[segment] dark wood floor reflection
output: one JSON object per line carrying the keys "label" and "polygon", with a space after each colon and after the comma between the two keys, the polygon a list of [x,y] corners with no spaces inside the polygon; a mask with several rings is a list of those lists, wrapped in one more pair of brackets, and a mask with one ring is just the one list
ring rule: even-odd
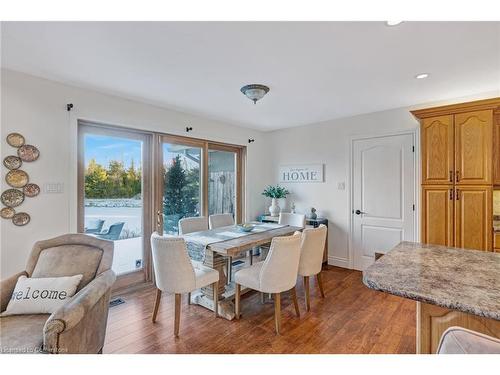
{"label": "dark wood floor reflection", "polygon": [[153,287],[121,296],[127,303],[110,308],[104,353],[415,353],[415,302],[368,289],[362,284],[360,272],[330,266],[322,273],[326,299],[321,299],[315,281],[311,277],[311,311],[306,313],[302,281],[298,281],[298,292],[301,317],[296,319],[290,296],[285,293],[282,298],[282,334],[276,337],[274,327],[274,311],[272,303],[261,304],[259,294],[251,292],[242,297],[242,319],[238,321],[228,321],[222,318],[214,319],[213,313],[197,305],[187,305],[185,296],[182,302],[180,338],[173,337],[174,307],[173,295],[163,294],[156,324],[151,323],[151,316],[155,294]]}

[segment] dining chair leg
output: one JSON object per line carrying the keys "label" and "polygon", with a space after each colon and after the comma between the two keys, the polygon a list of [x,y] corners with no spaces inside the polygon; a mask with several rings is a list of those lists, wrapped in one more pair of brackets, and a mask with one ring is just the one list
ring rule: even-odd
{"label": "dining chair leg", "polygon": [[322,276],[320,271],[316,276],[317,281],[320,291],[321,297],[324,298],[325,298],[324,289],[323,290]]}
{"label": "dining chair leg", "polygon": [[240,284],[236,284],[235,286],[236,290],[235,293],[235,317],[238,321],[240,318],[240,298],[241,288]]}
{"label": "dining chair leg", "polygon": [[274,293],[274,297],[275,317],[275,326],[276,334],[280,335],[281,325],[281,298],[280,293]]}
{"label": "dining chair leg", "polygon": [[156,290],[156,295],[154,307],[152,317],[152,322],[155,323],[159,307],[161,296],[162,291],[159,289]]}
{"label": "dining chair leg", "polygon": [[180,316],[181,304],[181,294],[176,293],[175,296],[175,312],[174,331],[174,336],[177,337],[179,336]]}
{"label": "dining chair leg", "polygon": [[188,295],[188,301],[187,299],[188,305],[191,305],[191,292],[189,292]]}
{"label": "dining chair leg", "polygon": [[253,265],[253,250],[252,248],[249,252],[250,256],[250,265]]}
{"label": "dining chair leg", "polygon": [[260,292],[261,305],[262,304],[266,303],[265,302],[265,294],[262,292]]}
{"label": "dining chair leg", "polygon": [[213,291],[214,309],[215,316],[217,319],[218,315],[218,297],[219,281],[216,281],[213,285]]}
{"label": "dining chair leg", "polygon": [[295,309],[296,315],[296,316],[300,318],[300,312],[297,298],[296,289],[294,286],[291,290],[291,294],[293,301]]}
{"label": "dining chair leg", "polygon": [[309,280],[309,276],[305,276],[303,277],[304,283],[305,296],[306,304],[306,311],[310,311],[310,299]]}

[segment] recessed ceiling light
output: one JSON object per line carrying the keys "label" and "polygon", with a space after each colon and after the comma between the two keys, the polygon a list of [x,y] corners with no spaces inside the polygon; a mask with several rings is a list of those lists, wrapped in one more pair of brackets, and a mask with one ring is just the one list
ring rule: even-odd
{"label": "recessed ceiling light", "polygon": [[401,24],[402,23],[404,22],[402,21],[386,21],[386,25],[389,26],[396,26]]}
{"label": "recessed ceiling light", "polygon": [[418,74],[414,77],[417,79],[424,79],[428,77],[430,75],[427,73],[420,73],[422,74]]}

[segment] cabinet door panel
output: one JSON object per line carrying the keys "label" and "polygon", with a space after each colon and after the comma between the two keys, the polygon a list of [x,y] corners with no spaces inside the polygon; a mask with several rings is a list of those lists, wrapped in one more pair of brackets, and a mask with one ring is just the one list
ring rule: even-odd
{"label": "cabinet door panel", "polygon": [[494,139],[493,143],[494,153],[494,169],[493,176],[495,185],[500,185],[500,112],[495,113],[494,126]]}
{"label": "cabinet door panel", "polygon": [[422,155],[422,184],[449,184],[453,182],[451,174],[454,169],[454,137],[453,116],[443,116],[427,118],[422,121],[421,147]]}
{"label": "cabinet door panel", "polygon": [[425,243],[449,246],[453,246],[453,185],[445,186],[422,186],[422,242]]}
{"label": "cabinet door panel", "polygon": [[455,247],[492,251],[492,229],[493,225],[492,221],[493,217],[492,210],[492,188],[480,186],[461,186],[456,188],[455,195]]}
{"label": "cabinet door panel", "polygon": [[479,111],[463,113],[455,115],[455,180],[457,184],[492,184],[492,175],[493,115],[491,110],[484,111]]}

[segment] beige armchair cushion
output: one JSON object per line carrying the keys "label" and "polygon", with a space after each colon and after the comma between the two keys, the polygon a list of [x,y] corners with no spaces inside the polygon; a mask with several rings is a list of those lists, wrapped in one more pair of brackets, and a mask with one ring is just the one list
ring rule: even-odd
{"label": "beige armchair cushion", "polygon": [[1,352],[6,354],[27,353],[39,353],[42,351],[43,339],[43,328],[49,316],[48,314],[37,314],[35,315],[9,316],[3,317],[0,320],[0,330],[1,334],[0,339],[0,348]]}

